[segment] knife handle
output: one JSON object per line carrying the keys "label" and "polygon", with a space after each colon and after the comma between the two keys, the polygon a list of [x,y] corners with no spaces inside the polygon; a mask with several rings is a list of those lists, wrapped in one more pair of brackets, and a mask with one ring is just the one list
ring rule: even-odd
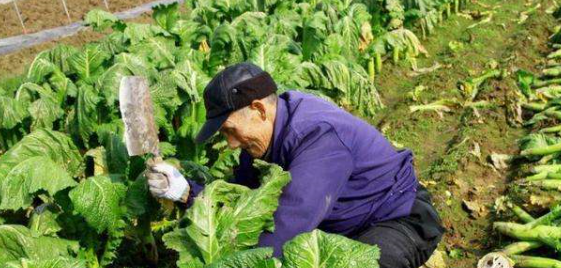
{"label": "knife handle", "polygon": [[154,154],[153,160],[154,164],[158,164],[164,162],[162,157],[158,149]]}
{"label": "knife handle", "polygon": [[158,152],[153,154],[155,155],[151,158],[147,159],[146,163],[146,167],[149,169],[151,169],[154,165],[159,164],[164,162],[162,157]]}
{"label": "knife handle", "polygon": [[162,157],[158,155],[153,157],[154,164],[158,164],[164,162]]}

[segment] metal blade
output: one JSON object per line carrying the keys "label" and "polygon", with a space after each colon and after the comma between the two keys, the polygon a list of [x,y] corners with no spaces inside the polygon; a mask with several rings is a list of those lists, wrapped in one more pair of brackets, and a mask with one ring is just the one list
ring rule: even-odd
{"label": "metal blade", "polygon": [[154,119],[153,110],[153,105],[151,99],[147,80],[139,76],[124,76],[121,81],[119,91],[119,98],[121,115],[125,125],[125,140],[129,156],[142,155],[148,153],[152,153],[159,156],[158,149],[159,140],[158,142],[157,130]]}

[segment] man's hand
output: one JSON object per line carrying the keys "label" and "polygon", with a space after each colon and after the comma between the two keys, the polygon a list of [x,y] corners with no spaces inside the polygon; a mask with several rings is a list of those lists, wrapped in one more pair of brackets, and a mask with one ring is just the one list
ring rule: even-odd
{"label": "man's hand", "polygon": [[175,201],[187,202],[190,188],[187,181],[174,166],[164,162],[155,164],[153,161],[149,160],[147,163],[148,168],[146,172],[147,181],[149,186],[149,190],[154,197],[167,199]]}

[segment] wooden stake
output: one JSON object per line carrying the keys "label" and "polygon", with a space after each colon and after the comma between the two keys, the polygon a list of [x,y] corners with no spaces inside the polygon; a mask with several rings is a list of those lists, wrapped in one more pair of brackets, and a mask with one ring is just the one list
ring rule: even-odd
{"label": "wooden stake", "polygon": [[16,2],[17,2],[17,0],[13,0],[15,10],[19,19],[21,25],[23,29],[23,33],[26,34],[27,34],[27,31],[24,24],[20,11]]}
{"label": "wooden stake", "polygon": [[66,4],[66,0],[61,0],[62,3],[66,14],[68,19],[69,24],[73,22],[72,21],[70,17],[68,9]]}
{"label": "wooden stake", "polygon": [[107,0],[103,0],[105,6],[108,11],[110,11],[109,8],[108,1]]}

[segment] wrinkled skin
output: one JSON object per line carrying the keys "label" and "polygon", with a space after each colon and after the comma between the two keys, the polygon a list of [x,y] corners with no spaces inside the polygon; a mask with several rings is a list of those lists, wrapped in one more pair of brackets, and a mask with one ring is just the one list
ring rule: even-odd
{"label": "wrinkled skin", "polygon": [[255,100],[248,106],[232,113],[220,128],[220,132],[225,138],[230,148],[235,149],[240,148],[246,151],[255,158],[260,158],[264,156],[270,144],[272,139],[276,114],[276,103],[267,102],[265,99]]}

